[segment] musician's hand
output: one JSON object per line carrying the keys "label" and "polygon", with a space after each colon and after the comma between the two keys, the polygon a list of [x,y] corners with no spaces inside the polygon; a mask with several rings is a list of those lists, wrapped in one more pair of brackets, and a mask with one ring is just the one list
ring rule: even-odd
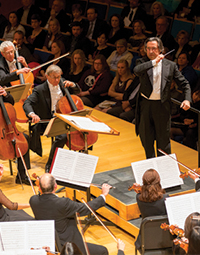
{"label": "musician's hand", "polygon": [[120,250],[124,251],[125,247],[125,245],[123,241],[119,239],[117,241],[117,249]]}
{"label": "musician's hand", "polygon": [[185,125],[189,125],[193,123],[194,121],[194,119],[184,119],[184,123]]}
{"label": "musician's hand", "polygon": [[40,121],[40,117],[34,113],[32,113],[30,117],[32,118],[32,123],[38,123]]}
{"label": "musician's hand", "polygon": [[30,68],[26,67],[23,68],[16,71],[17,75],[25,73],[28,73],[32,70]]}
{"label": "musician's hand", "polygon": [[20,56],[17,58],[18,62],[20,62],[24,67],[28,67],[28,66],[24,57]]}
{"label": "musician's hand", "polygon": [[155,59],[157,64],[164,58],[164,55],[163,54],[159,54]]}
{"label": "musician's hand", "polygon": [[46,246],[43,246],[42,249],[45,249],[46,252],[50,252],[50,247]]}
{"label": "musician's hand", "polygon": [[75,86],[74,82],[68,81],[70,80],[65,80],[63,83],[65,87],[74,87]]}
{"label": "musician's hand", "polygon": [[7,94],[6,90],[2,87],[0,85],[0,96],[6,96]]}
{"label": "musician's hand", "polygon": [[[194,180],[200,177],[199,176],[199,175],[194,173],[189,170],[188,169],[188,174],[190,178]],[[195,170],[195,169],[194,168],[194,170]]]}
{"label": "musician's hand", "polygon": [[190,102],[188,100],[184,100],[181,104],[180,108],[184,109],[185,111],[189,109],[190,107]]}
{"label": "musician's hand", "polygon": [[89,91],[82,91],[77,95],[80,97],[88,95],[90,95]]}
{"label": "musician's hand", "polygon": [[104,183],[102,186],[102,194],[105,196],[107,196],[109,192],[110,188],[112,188],[112,186],[108,184]]}

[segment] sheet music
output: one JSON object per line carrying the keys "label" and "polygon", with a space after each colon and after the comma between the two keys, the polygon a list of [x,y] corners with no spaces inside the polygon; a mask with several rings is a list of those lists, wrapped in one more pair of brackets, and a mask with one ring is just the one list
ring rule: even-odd
{"label": "sheet music", "polygon": [[196,192],[194,193],[186,194],[172,197],[166,198],[165,204],[170,225],[174,225],[175,224],[179,226],[180,228],[184,229],[184,226],[185,220],[189,214],[193,213],[194,212],[200,212],[200,192]]}
{"label": "sheet music", "polygon": [[[161,179],[161,184],[163,189],[176,186],[183,184],[183,180],[179,177],[180,173],[178,163],[167,156],[159,156],[161,157],[157,157],[140,161],[131,163],[132,168],[135,179],[138,184],[142,185],[142,177],[145,171],[152,168],[156,170],[159,174]],[[170,155],[176,159],[176,154],[172,154]]]}
{"label": "sheet music", "polygon": [[[67,183],[71,183],[79,185],[85,187],[89,187],[94,175],[96,167],[98,161],[98,157],[91,155],[59,148],[58,147],[52,169],[52,175],[57,179],[55,180],[63,181]],[[87,182],[85,183],[80,183],[82,182]]]}
{"label": "sheet music", "polygon": [[50,250],[55,251],[55,230],[54,221],[38,221],[34,220],[36,221],[24,221],[4,222],[0,222],[0,232],[1,238],[3,245],[0,245],[0,251],[20,250],[24,250],[34,248],[43,248],[41,247],[46,246],[50,247]]}
{"label": "sheet music", "polygon": [[62,114],[60,116],[74,123],[75,125],[84,130],[96,131],[103,132],[110,132],[111,130],[105,123],[92,121],[92,120],[86,117],[75,116],[71,116]]}

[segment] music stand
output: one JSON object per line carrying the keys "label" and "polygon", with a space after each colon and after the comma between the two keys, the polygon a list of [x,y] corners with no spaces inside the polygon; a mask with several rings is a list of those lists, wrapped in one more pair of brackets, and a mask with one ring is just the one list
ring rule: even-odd
{"label": "music stand", "polygon": [[31,86],[31,83],[25,83],[27,84],[22,84],[13,86],[11,87],[7,87],[5,88],[6,92],[10,93],[14,99],[15,103],[18,102],[19,102],[20,99],[26,99],[28,92]]}

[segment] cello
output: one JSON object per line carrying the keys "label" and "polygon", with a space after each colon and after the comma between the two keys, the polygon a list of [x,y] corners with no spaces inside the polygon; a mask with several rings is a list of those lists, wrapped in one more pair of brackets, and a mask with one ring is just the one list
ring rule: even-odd
{"label": "cello", "polygon": [[[65,96],[62,97],[58,102],[56,106],[56,111],[57,113],[68,114],[71,112],[76,112],[76,111],[84,109],[84,105],[82,101],[79,96],[73,95],[71,96],[67,88],[65,88],[63,83],[61,79],[62,87],[65,92]],[[73,131],[70,133],[71,137],[71,149],[76,151],[77,150],[84,150],[85,148],[85,138],[83,133],[79,131]],[[87,146],[89,147],[93,145],[97,140],[98,138],[98,134],[90,132],[87,135]],[[69,147],[69,137],[68,135],[68,140],[66,145]]]}

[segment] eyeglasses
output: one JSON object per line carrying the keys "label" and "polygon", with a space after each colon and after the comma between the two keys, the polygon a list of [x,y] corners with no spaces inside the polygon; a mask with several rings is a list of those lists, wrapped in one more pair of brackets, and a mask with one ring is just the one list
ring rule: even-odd
{"label": "eyeglasses", "polygon": [[56,80],[60,80],[61,76],[49,76],[50,78]]}

